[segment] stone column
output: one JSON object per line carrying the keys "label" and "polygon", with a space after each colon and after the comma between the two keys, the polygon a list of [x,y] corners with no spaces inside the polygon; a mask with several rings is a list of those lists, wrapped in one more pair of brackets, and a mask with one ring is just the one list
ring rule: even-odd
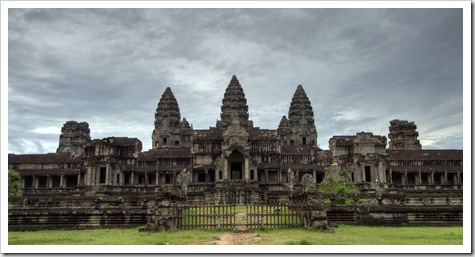
{"label": "stone column", "polygon": [[65,186],[64,175],[61,175],[60,178],[60,188],[64,188]]}
{"label": "stone column", "polygon": [[444,182],[444,184],[448,184],[448,173],[446,172],[444,172],[444,178],[443,176]]}
{"label": "stone column", "polygon": [[25,187],[25,180],[24,176],[21,176],[21,189],[24,189]]}
{"label": "stone column", "polygon": [[47,175],[47,182],[46,187],[50,189],[52,188],[52,182],[51,175]]}
{"label": "stone column", "polygon": [[34,189],[38,189],[39,185],[39,180],[37,176],[38,175],[33,175],[33,187]]}
{"label": "stone column", "polygon": [[258,181],[258,172],[257,167],[254,171],[254,177],[255,181]]}
{"label": "stone column", "polygon": [[266,181],[264,182],[269,183],[268,171],[269,170],[265,169],[265,177]]}
{"label": "stone column", "polygon": [[314,184],[316,184],[317,183],[316,178],[316,170],[313,170],[313,176]]}
{"label": "stone column", "polygon": [[81,176],[81,172],[78,172],[77,181],[77,186],[80,186]]}
{"label": "stone column", "polygon": [[393,183],[392,178],[392,168],[391,170],[390,168],[389,173],[388,183],[392,184]]}
{"label": "stone column", "polygon": [[249,181],[249,158],[247,157],[245,158],[244,171],[244,181],[247,182]]}
{"label": "stone column", "polygon": [[422,179],[421,172],[418,172],[418,184],[416,181],[416,185],[422,185],[423,183],[422,184]]}
{"label": "stone column", "polygon": [[229,169],[228,160],[225,156],[225,158],[223,158],[223,179],[225,180],[229,179]]}
{"label": "stone column", "polygon": [[89,166],[86,170],[86,175],[85,173],[86,178],[86,182],[85,180],[87,186],[91,185],[91,172],[92,172],[90,167]]}
{"label": "stone column", "polygon": [[111,169],[109,165],[106,165],[106,172],[105,183],[106,185],[110,185],[110,177]]}
{"label": "stone column", "polygon": [[131,172],[130,183],[132,186],[135,185],[135,176],[134,172]]}
{"label": "stone column", "polygon": [[159,185],[159,172],[157,172],[155,173],[156,179],[155,177],[156,183],[154,184]]}
{"label": "stone column", "polygon": [[210,180],[209,175],[209,170],[207,167],[205,170],[205,181],[207,184]]}
{"label": "stone column", "polygon": [[431,185],[436,184],[435,181],[435,174],[436,173],[432,172],[430,174],[430,181],[431,179],[430,184],[433,184]]}

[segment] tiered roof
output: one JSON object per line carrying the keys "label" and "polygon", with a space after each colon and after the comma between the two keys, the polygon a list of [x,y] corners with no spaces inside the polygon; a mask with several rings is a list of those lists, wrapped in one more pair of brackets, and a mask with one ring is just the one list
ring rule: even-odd
{"label": "tiered roof", "polygon": [[232,119],[235,115],[239,120],[241,124],[247,127],[249,122],[249,118],[247,101],[245,95],[237,77],[234,74],[226,90],[222,101],[221,114],[221,120],[224,126],[231,124]]}
{"label": "tiered roof", "polygon": [[155,128],[159,128],[165,126],[175,127],[175,128],[180,126],[181,117],[178,103],[173,93],[168,86],[160,99],[157,107],[155,115]]}

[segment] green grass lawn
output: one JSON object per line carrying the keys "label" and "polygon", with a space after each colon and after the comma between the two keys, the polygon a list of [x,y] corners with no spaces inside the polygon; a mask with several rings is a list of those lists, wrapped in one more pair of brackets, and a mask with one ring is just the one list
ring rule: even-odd
{"label": "green grass lawn", "polygon": [[261,238],[260,244],[267,245],[463,245],[463,227],[374,227],[356,226],[340,225],[333,234],[321,231],[298,229],[269,229],[264,231],[256,230]]}
{"label": "green grass lawn", "polygon": [[[256,233],[261,245],[304,245],[308,244],[323,245],[463,245],[463,227],[373,227],[340,225],[333,234],[317,230],[307,230],[302,228],[282,229],[267,229],[263,231],[258,229],[249,230],[249,233]],[[9,231],[8,236],[8,245],[167,245],[211,245],[225,233],[231,233],[230,229],[206,229],[180,230],[158,233],[139,232],[137,227],[129,229],[106,229],[84,230],[57,230],[22,232]]]}

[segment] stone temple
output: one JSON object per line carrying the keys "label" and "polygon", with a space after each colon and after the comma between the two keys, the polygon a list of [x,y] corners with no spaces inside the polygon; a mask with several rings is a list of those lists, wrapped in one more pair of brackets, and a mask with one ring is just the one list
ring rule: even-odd
{"label": "stone temple", "polygon": [[143,151],[141,142],[138,138],[112,137],[91,140],[88,122],[69,121],[64,124],[56,153],[40,154],[8,155],[8,166],[21,174],[21,185],[24,195],[74,191],[87,195],[107,191],[122,195],[140,189],[168,190],[183,184],[183,174],[189,174],[187,193],[190,199],[205,200],[212,193],[225,191],[239,196],[242,201],[247,201],[249,197],[265,199],[278,199],[285,198],[290,187],[300,187],[304,176],[312,179],[315,186],[322,182],[329,167],[333,165],[338,165],[349,172],[352,180],[359,188],[368,190],[380,183],[387,187],[402,190],[409,189],[462,188],[463,162],[463,150],[423,150],[419,141],[416,123],[402,120],[392,120],[389,124],[389,146],[386,136],[363,132],[353,135],[333,136],[329,141],[329,150],[323,150],[317,147],[318,134],[312,105],[303,87],[298,85],[291,99],[288,114],[283,116],[276,129],[263,129],[254,126],[253,121],[249,120],[249,111],[244,91],[237,77],[233,76],[224,93],[220,118],[213,127],[204,130],[194,129],[186,119],[181,117],[178,101],[168,86],[163,93],[156,108],[151,150]]}

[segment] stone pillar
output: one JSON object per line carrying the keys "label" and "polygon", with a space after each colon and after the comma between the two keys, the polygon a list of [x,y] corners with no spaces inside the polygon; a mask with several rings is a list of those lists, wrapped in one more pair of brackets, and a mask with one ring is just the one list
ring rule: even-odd
{"label": "stone pillar", "polygon": [[435,181],[435,174],[436,173],[432,172],[430,174],[430,184],[436,184]]}
{"label": "stone pillar", "polygon": [[46,187],[50,189],[52,188],[52,184],[54,184],[52,182],[51,175],[47,175],[47,182]]}
{"label": "stone pillar", "polygon": [[105,183],[106,185],[110,185],[110,177],[111,169],[109,165],[106,165],[106,172]]}
{"label": "stone pillar", "polygon": [[244,181],[247,182],[249,181],[249,157],[247,157],[245,158],[244,169]]}
{"label": "stone pillar", "polygon": [[24,176],[21,176],[21,189],[24,189],[25,187],[25,180]]}
{"label": "stone pillar", "polygon": [[33,175],[33,187],[34,189],[38,189],[39,187],[39,180],[37,175]]}
{"label": "stone pillar", "polygon": [[392,184],[393,183],[392,178],[392,168],[391,170],[390,168],[389,173],[388,183]]}
{"label": "stone pillar", "polygon": [[403,179],[403,183],[401,184],[406,185],[408,184],[407,171],[405,171],[404,174]]}
{"label": "stone pillar", "polygon": [[60,178],[60,188],[64,188],[65,186],[64,175],[61,175]]}
{"label": "stone pillar", "polygon": [[418,172],[418,183],[416,182],[417,185],[422,185],[423,183],[422,184],[422,179],[421,172]]}
{"label": "stone pillar", "polygon": [[254,171],[254,175],[255,181],[258,181],[258,172],[257,167]]}
{"label": "stone pillar", "polygon": [[461,174],[462,173],[458,172],[456,174],[457,182],[458,186],[459,185],[463,184],[461,180]]}
{"label": "stone pillar", "polygon": [[81,172],[78,172],[77,181],[77,186],[80,186],[81,176]]}
{"label": "stone pillar", "polygon": [[446,172],[444,172],[444,177],[443,175],[444,183],[442,184],[448,184],[448,173]]}
{"label": "stone pillar", "polygon": [[210,180],[209,175],[209,169],[205,169],[205,181],[207,184]]}
{"label": "stone pillar", "polygon": [[159,172],[157,172],[155,173],[156,179],[155,177],[156,183],[154,184],[159,185]]}
{"label": "stone pillar", "polygon": [[225,158],[223,158],[223,179],[225,180],[229,179],[229,169],[228,165],[229,166],[228,160],[225,156]]}
{"label": "stone pillar", "polygon": [[316,170],[313,170],[313,176],[314,184],[316,184],[317,183],[316,178]]}
{"label": "stone pillar", "polygon": [[87,186],[92,185],[91,180],[91,172],[92,172],[90,167],[89,166],[86,170],[86,184]]}
{"label": "stone pillar", "polygon": [[131,172],[130,183],[132,186],[135,185],[135,176],[134,172]]}
{"label": "stone pillar", "polygon": [[268,175],[268,171],[269,170],[265,169],[265,181],[266,179],[265,183],[268,183],[269,181]]}

